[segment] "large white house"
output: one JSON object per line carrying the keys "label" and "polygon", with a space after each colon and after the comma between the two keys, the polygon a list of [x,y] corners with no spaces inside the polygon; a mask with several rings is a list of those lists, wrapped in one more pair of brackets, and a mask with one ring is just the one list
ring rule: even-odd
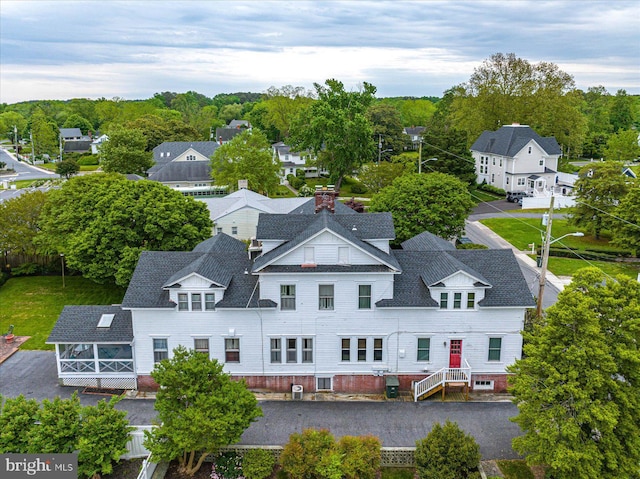
{"label": "large white house", "polygon": [[389,376],[398,377],[400,390],[419,389],[418,394],[428,393],[449,381],[463,382],[476,390],[504,391],[506,386],[506,367],[520,357],[525,310],[535,304],[511,250],[456,250],[450,243],[425,232],[403,243],[401,249],[392,249],[389,242],[395,238],[391,213],[341,214],[335,207],[335,192],[326,189],[316,192],[313,211],[294,211],[288,214],[260,214],[257,232],[262,251],[252,260],[243,243],[225,234],[216,235],[189,252],[143,252],[121,306],[65,306],[47,342],[55,345],[59,379],[64,385],[94,385],[143,389],[155,386],[150,375],[155,363],[170,356],[178,344],[193,348],[222,362],[227,373],[246,380],[250,388],[289,392],[294,384],[310,391],[381,393]]}
{"label": "large white house", "polygon": [[552,191],[559,180],[558,175],[558,160],[561,154],[561,149],[554,137],[542,137],[527,125],[514,124],[501,127],[496,131],[484,131],[471,147],[471,152],[476,164],[477,183],[486,183],[509,192],[526,192],[531,195],[542,194],[546,191]]}

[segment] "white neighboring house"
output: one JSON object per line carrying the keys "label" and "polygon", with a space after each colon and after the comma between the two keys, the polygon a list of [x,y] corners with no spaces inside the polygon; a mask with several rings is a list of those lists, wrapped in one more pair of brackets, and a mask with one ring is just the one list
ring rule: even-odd
{"label": "white neighboring house", "polygon": [[403,127],[403,134],[408,136],[406,143],[408,146],[404,147],[407,149],[417,150],[421,141],[423,132],[426,130],[426,127],[421,126]]}
{"label": "white neighboring house", "polygon": [[[219,234],[224,233],[237,239],[246,241],[256,238],[257,226],[260,213],[285,214],[307,205],[305,210],[306,212],[313,202],[312,198],[297,197],[293,198],[269,198],[247,189],[242,188],[224,197],[204,198],[196,198],[206,204],[210,213],[210,217],[214,224],[213,234]],[[339,209],[348,215],[352,210],[340,204]]]}
{"label": "white neighboring house", "polygon": [[104,134],[103,134],[95,138],[91,143],[91,151],[94,155],[99,153],[100,148],[104,142],[109,140],[109,139],[108,135]]}
{"label": "white neighboring house", "polygon": [[[509,192],[526,192],[533,196],[546,196],[559,185],[558,171],[558,161],[561,154],[561,149],[554,137],[542,137],[527,125],[512,124],[501,128],[496,131],[484,131],[471,147],[471,152],[476,164],[477,183],[486,183]],[[565,185],[565,194],[569,193],[571,189],[569,185]]]}
{"label": "white neighboring house", "polygon": [[209,141],[192,142],[165,142],[153,149],[153,158],[154,164],[147,172],[149,180],[157,181],[179,191],[185,195],[194,196],[209,196],[222,195],[226,193],[226,188],[219,188],[214,185],[211,176],[211,170],[210,159],[214,152],[219,146],[217,142]]}
{"label": "white neighboring house", "polygon": [[150,376],[155,363],[170,356],[179,344],[219,360],[229,374],[246,380],[249,387],[284,392],[299,384],[307,391],[382,393],[388,378],[399,381],[400,390],[415,390],[414,381],[430,393],[439,385],[428,385],[435,378],[462,381],[476,390],[505,391],[507,375],[506,368],[521,356],[524,311],[535,304],[511,250],[457,250],[448,242],[425,232],[403,243],[401,250],[391,250],[389,242],[395,237],[391,213],[341,214],[335,208],[335,192],[321,189],[313,199],[314,213],[261,214],[256,234],[262,249],[258,258],[250,259],[245,244],[225,234],[214,235],[190,252],[143,251],[121,306],[66,306],[46,342],[55,345],[59,379],[62,384],[149,388],[157,387]]}
{"label": "white neighboring house", "polygon": [[292,150],[290,146],[281,141],[276,143],[272,144],[273,153],[275,158],[279,159],[281,166],[280,175],[281,185],[289,174],[296,176],[299,169],[305,172],[305,178],[316,178],[320,176],[329,174],[328,170],[312,165],[307,165],[307,161],[311,159],[312,157],[310,152],[299,152]]}

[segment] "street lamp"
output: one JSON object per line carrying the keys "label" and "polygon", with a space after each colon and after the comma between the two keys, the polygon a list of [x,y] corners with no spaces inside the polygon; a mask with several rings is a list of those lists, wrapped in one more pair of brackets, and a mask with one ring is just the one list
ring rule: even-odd
{"label": "street lamp", "polygon": [[542,303],[546,279],[546,274],[548,263],[550,245],[568,236],[572,236],[581,237],[585,234],[581,232],[575,232],[566,234],[558,238],[552,240],[550,235],[551,231],[552,216],[553,210],[553,197],[551,197],[551,204],[547,223],[546,236],[543,242],[541,271],[540,275],[538,296],[537,301],[537,317],[542,317]]}
{"label": "street lamp", "polygon": [[62,274],[62,278],[63,288],[65,288],[65,274],[64,253],[60,253],[62,270],[61,268]]}
{"label": "street lamp", "polygon": [[423,163],[425,163],[431,161],[436,161],[439,159],[437,158],[430,158],[420,161],[419,159],[419,168],[418,173],[420,174],[422,171],[422,167]]}

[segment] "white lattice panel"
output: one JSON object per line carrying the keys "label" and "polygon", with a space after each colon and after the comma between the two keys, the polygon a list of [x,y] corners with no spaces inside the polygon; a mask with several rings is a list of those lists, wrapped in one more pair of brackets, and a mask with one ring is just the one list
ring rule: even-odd
{"label": "white lattice panel", "polygon": [[133,390],[137,388],[137,382],[135,378],[106,378],[84,377],[82,378],[61,378],[61,384],[64,386],[87,387],[92,387],[110,389],[122,389]]}

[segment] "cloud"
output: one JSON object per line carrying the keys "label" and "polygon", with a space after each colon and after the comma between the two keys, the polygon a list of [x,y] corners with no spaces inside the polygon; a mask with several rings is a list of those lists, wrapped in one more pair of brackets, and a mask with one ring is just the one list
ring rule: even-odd
{"label": "cloud", "polygon": [[445,89],[467,80],[476,66],[495,52],[513,52],[531,62],[552,61],[574,76],[579,88],[602,84],[611,89],[625,88],[631,93],[639,93],[640,6],[635,1],[548,1],[334,1],[302,2],[185,1],[181,2],[151,1],[1,1],[0,44],[2,67],[0,74],[0,101],[9,102],[38,98],[102,97],[112,95],[127,98],[150,97],[155,91],[199,91],[208,95],[233,91],[262,91],[269,86],[289,84],[306,86],[334,77],[354,86],[365,80],[377,86],[379,95],[441,95]]}

